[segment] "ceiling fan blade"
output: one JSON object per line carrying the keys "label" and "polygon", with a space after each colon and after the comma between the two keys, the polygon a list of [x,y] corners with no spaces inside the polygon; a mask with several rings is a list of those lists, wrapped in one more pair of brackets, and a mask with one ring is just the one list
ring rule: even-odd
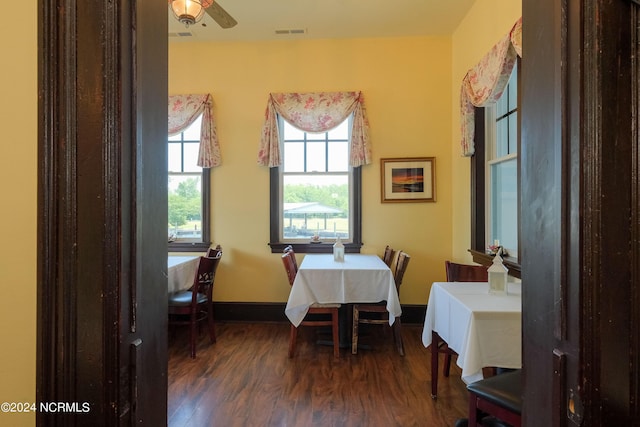
{"label": "ceiling fan blade", "polygon": [[225,29],[233,27],[237,24],[237,21],[222,8],[218,3],[214,1],[211,5],[204,10],[212,17],[212,19],[217,23],[223,28]]}

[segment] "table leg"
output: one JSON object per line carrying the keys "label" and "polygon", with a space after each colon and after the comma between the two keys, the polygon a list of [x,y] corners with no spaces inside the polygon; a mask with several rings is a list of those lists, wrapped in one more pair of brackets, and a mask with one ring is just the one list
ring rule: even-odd
{"label": "table leg", "polygon": [[438,350],[439,336],[436,331],[432,331],[431,352],[431,396],[434,401],[437,397],[438,369]]}

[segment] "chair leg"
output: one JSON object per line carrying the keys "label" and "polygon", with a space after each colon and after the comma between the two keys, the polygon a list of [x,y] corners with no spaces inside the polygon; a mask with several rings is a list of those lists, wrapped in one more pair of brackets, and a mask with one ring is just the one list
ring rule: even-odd
{"label": "chair leg", "polygon": [[393,328],[394,336],[394,340],[398,351],[401,356],[404,356],[404,350],[402,337],[401,330],[401,320],[398,316],[398,318],[396,318],[392,327]]}
{"label": "chair leg", "polygon": [[431,395],[432,399],[436,399],[437,397],[438,369],[438,349],[439,337],[436,332],[432,332],[431,353]]}
{"label": "chair leg", "polygon": [[450,353],[446,353],[444,358],[443,373],[444,377],[449,377],[450,371],[451,359],[452,357]]}
{"label": "chair leg", "polygon": [[290,333],[289,348],[288,352],[289,358],[293,358],[295,352],[295,348],[297,335],[297,328],[292,324],[291,323],[290,329]]}
{"label": "chair leg", "polygon": [[338,309],[332,310],[332,331],[333,343],[334,357],[339,359],[339,354],[340,352],[339,347],[340,343],[339,332],[338,313]]}
{"label": "chair leg", "polygon": [[469,392],[469,402],[468,427],[477,427],[478,423],[477,414],[476,400],[476,396],[473,392]]}
{"label": "chair leg", "polygon": [[352,354],[357,354],[358,342],[359,315],[359,311],[356,305],[354,305],[353,310],[352,334]]}

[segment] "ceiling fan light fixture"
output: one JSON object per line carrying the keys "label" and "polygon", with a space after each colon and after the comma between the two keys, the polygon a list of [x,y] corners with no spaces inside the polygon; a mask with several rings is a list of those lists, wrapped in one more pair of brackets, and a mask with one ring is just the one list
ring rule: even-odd
{"label": "ceiling fan light fixture", "polygon": [[178,21],[182,23],[187,27],[200,21],[204,15],[206,8],[210,6],[213,2],[212,0],[169,0],[169,2],[172,12]]}

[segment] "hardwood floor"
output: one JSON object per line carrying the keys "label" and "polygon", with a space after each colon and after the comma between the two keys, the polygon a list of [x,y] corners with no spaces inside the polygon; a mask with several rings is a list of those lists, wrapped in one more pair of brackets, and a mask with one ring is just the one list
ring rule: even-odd
{"label": "hardwood floor", "polygon": [[195,360],[189,358],[188,333],[185,329],[170,330],[169,361],[168,423],[170,427],[229,426],[423,426],[436,427],[453,426],[457,418],[466,418],[468,396],[457,366],[453,366],[449,379],[440,378],[437,401],[430,399],[430,353],[421,343],[422,326],[402,325],[406,356],[402,357],[396,352],[390,328],[376,327],[370,329],[370,336],[362,338],[363,342],[372,343],[372,348],[352,355],[349,349],[342,349],[339,360],[333,357],[331,346],[316,345],[315,328],[300,328],[295,359],[287,358],[289,324],[263,323],[217,323],[217,343],[210,344],[209,337],[202,330]]}

